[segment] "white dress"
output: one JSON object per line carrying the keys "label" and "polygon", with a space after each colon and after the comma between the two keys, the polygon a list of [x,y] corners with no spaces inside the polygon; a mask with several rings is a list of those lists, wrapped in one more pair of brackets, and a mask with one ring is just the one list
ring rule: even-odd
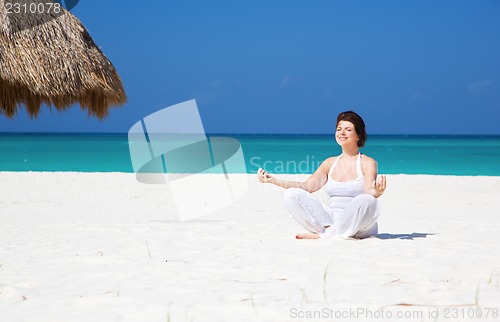
{"label": "white dress", "polygon": [[[343,182],[332,180],[331,175],[342,155],[340,155],[329,170],[326,191],[330,197],[330,202],[328,206],[323,204],[308,192],[299,188],[290,188],[285,192],[284,199],[285,206],[293,217],[305,228],[312,233],[317,233],[322,238],[328,238],[335,237],[348,238],[352,237],[359,238],[365,238],[376,235],[378,232],[377,220],[380,214],[377,199],[371,195],[364,193],[364,179],[361,168],[361,153],[359,153],[357,159],[357,177],[355,180]],[[325,229],[325,225],[330,227]]]}

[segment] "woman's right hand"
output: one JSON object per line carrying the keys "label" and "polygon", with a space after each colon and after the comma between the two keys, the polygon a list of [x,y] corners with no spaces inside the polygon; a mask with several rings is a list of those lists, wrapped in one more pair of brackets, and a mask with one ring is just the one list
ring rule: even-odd
{"label": "woman's right hand", "polygon": [[257,174],[258,178],[261,183],[272,183],[272,180],[274,180],[274,177],[261,168],[259,168]]}

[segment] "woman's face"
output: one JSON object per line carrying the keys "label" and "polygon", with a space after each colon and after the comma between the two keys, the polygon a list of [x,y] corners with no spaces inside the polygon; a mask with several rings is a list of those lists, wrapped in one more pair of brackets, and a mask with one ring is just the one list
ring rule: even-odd
{"label": "woman's face", "polygon": [[354,126],[351,122],[347,121],[340,121],[337,126],[335,137],[337,142],[340,146],[353,145],[357,146],[358,145],[359,137],[356,132]]}

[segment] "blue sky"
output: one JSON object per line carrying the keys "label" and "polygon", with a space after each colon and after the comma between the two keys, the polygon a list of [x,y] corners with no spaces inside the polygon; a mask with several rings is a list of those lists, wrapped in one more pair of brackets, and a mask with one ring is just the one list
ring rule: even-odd
{"label": "blue sky", "polygon": [[317,133],[328,134],[334,131],[336,114],[351,109],[364,116],[369,134],[500,134],[500,1],[452,0],[431,1],[369,0],[335,1],[331,0],[205,1],[153,1],[146,5],[136,1],[104,1],[82,0],[72,11],[82,22],[121,75],[129,100],[125,106],[112,109],[108,118],[102,121],[90,118],[76,106],[67,112],[59,113],[46,108],[37,120],[31,120],[23,109],[13,121],[0,116],[0,132],[126,132],[135,122],[157,110],[187,100],[196,99],[207,133]]}

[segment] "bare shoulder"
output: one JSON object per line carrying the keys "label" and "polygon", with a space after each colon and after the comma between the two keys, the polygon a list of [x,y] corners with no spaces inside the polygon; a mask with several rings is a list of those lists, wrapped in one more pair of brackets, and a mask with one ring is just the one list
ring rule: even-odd
{"label": "bare shoulder", "polygon": [[335,161],[338,157],[339,156],[335,156],[333,157],[329,157],[324,160],[320,165],[318,169],[319,170],[320,168],[322,172],[327,173]]}
{"label": "bare shoulder", "polygon": [[327,158],[322,162],[322,166],[323,165],[329,169],[331,167],[338,157],[339,156],[333,156],[328,158]]}
{"label": "bare shoulder", "polygon": [[376,179],[378,168],[376,160],[368,156],[363,154],[361,160],[362,160],[361,164],[361,168],[362,172],[365,177],[365,180],[371,181]]}
{"label": "bare shoulder", "polygon": [[363,169],[367,169],[375,167],[375,168],[377,167],[377,163],[375,159],[364,154],[362,154],[362,159],[361,165]]}

